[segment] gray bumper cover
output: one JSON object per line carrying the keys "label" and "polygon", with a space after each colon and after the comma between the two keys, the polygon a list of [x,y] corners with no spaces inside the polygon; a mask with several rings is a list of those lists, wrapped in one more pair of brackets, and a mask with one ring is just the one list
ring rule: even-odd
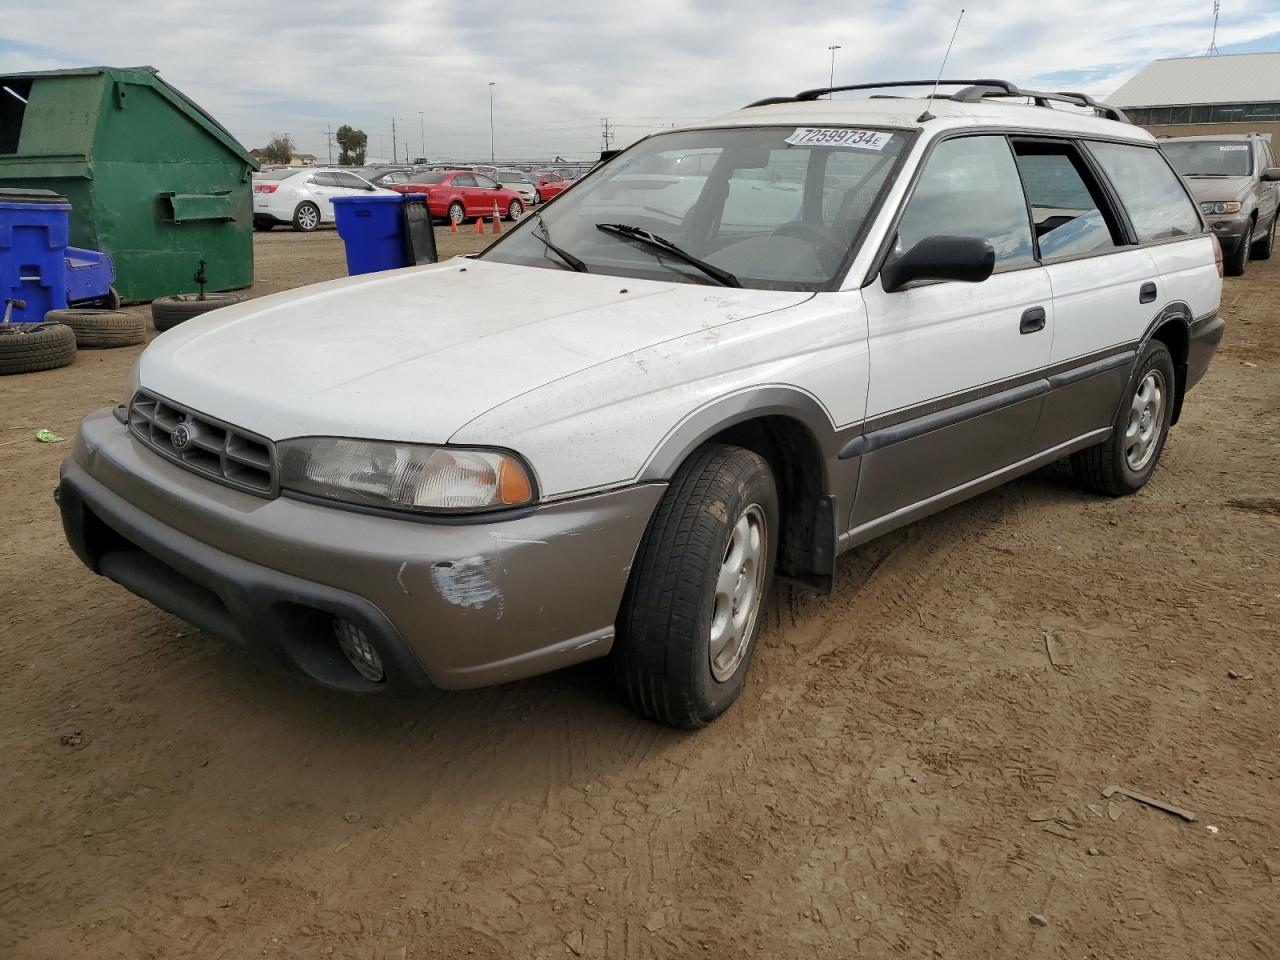
{"label": "gray bumper cover", "polygon": [[89,567],[206,630],[247,646],[268,646],[288,666],[326,685],[362,691],[373,687],[335,657],[330,618],[341,615],[359,624],[385,653],[389,688],[430,684],[447,689],[483,686],[541,673],[608,653],[634,553],[665,486],[651,483],[543,506],[515,518],[444,523],[376,516],[285,497],[266,500],[213,483],[160,458],[133,439],[108,408],[87,418],[61,474],[60,501],[69,542]]}

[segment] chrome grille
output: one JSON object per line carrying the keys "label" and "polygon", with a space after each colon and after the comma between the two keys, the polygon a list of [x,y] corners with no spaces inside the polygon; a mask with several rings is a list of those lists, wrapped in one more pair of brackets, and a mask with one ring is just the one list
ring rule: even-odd
{"label": "chrome grille", "polygon": [[141,389],[132,397],[128,412],[129,428],[133,435],[161,456],[207,478],[244,491],[271,498],[278,494],[275,448],[271,441],[194,411]]}

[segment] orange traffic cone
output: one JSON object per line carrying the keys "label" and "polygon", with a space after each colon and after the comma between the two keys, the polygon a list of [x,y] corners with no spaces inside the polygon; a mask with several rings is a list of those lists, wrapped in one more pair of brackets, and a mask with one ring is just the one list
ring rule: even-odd
{"label": "orange traffic cone", "polygon": [[484,218],[479,216],[475,219],[474,233],[478,235],[482,235],[485,233],[484,226]]}
{"label": "orange traffic cone", "polygon": [[495,235],[503,233],[502,232],[501,220],[496,201],[493,202],[493,232]]}
{"label": "orange traffic cone", "polygon": [[457,235],[458,231],[457,221],[450,217],[450,232]]}

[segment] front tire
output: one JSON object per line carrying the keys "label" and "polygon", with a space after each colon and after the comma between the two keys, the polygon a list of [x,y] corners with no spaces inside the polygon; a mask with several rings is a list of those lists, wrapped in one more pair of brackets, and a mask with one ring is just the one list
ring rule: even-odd
{"label": "front tire", "polygon": [[522,202],[518,200],[512,200],[509,205],[507,211],[508,219],[512,222],[517,222],[523,217],[524,211],[524,207]]}
{"label": "front tire", "polygon": [[1273,218],[1268,232],[1265,238],[1256,242],[1250,252],[1250,259],[1262,261],[1271,259],[1274,246],[1277,221],[1280,217],[1280,211]]}
{"label": "front tire", "polygon": [[1144,486],[1154,471],[1166,441],[1174,407],[1176,385],[1174,365],[1167,347],[1161,341],[1151,340],[1143,350],[1108,439],[1073,455],[1071,461],[1075,479],[1086,489],[1113,496],[1131,495]]}
{"label": "front tire", "polygon": [[618,636],[611,656],[618,685],[634,710],[655,721],[685,729],[705,726],[729,708],[741,693],[763,620],[762,614],[776,559],[780,511],[775,483],[767,462],[753,451],[713,443],[697,451],[682,465],[660,502],[639,547],[618,620]]}
{"label": "front tire", "polygon": [[1241,276],[1245,273],[1250,251],[1250,239],[1248,233],[1241,238],[1235,251],[1229,256],[1224,258],[1224,275],[1236,277]]}
{"label": "front tire", "polygon": [[315,204],[308,202],[303,202],[296,208],[293,220],[293,227],[295,231],[304,232],[314,232],[320,224],[321,220],[320,210]]}

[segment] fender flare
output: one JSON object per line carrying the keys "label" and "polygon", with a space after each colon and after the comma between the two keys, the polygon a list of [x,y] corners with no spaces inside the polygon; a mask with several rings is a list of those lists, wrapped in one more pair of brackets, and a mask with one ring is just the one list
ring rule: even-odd
{"label": "fender flare", "polygon": [[[1183,301],[1175,301],[1164,306],[1151,321],[1137,343],[1136,351],[1139,358],[1158,329],[1170,322],[1181,322],[1183,332],[1189,346],[1191,335],[1191,328],[1195,319],[1189,305]],[[1187,357],[1174,357],[1175,377],[1175,394],[1171,425],[1178,422],[1186,391],[1188,368]],[[1136,357],[1134,373],[1136,373]]]}

